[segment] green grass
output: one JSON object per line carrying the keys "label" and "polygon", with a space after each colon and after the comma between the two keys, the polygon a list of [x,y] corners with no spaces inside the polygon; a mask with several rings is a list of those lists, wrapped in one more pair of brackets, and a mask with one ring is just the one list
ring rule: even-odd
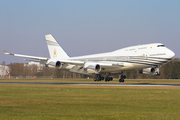
{"label": "green grass", "polygon": [[108,119],[106,120],[113,119],[141,120],[144,119],[153,120],[158,119],[169,120],[180,119],[180,87],[123,87],[91,86],[55,85],[16,85],[0,84],[0,119],[17,120],[36,120],[41,119],[45,120],[56,119],[75,119],[80,120],[93,119],[97,120]]}

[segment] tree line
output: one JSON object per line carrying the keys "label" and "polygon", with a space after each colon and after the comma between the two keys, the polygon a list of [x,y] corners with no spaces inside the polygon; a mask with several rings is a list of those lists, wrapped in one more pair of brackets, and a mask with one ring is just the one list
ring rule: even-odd
{"label": "tree line", "polygon": [[[22,63],[11,63],[8,65],[10,69],[10,75],[13,76],[24,76],[22,77],[29,76],[44,77],[61,78],[85,78],[88,76],[84,75],[78,74],[63,70],[59,69],[51,68],[43,66],[38,66],[34,64],[30,65],[25,65]],[[146,75],[140,74],[138,70],[125,71],[124,74],[126,75],[127,79],[180,79],[180,59],[178,58],[176,58],[166,64],[162,66],[161,65],[160,71],[160,75],[158,76],[150,75]],[[115,78],[119,78],[119,75],[114,75]],[[1,63],[4,65],[5,65],[5,62]],[[91,76],[89,77],[93,77],[95,76]]]}
{"label": "tree line", "polygon": [[8,65],[10,69],[10,72],[11,76],[34,76],[38,78],[43,77],[61,78],[80,78],[80,75],[78,74],[72,73],[68,71],[52,68],[47,67],[43,66],[39,66],[34,64],[30,65],[25,65],[22,63],[11,63]]}

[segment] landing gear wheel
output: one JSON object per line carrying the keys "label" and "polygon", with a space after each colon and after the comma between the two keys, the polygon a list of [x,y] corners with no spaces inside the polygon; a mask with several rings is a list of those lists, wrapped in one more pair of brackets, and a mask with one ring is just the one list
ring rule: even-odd
{"label": "landing gear wheel", "polygon": [[108,82],[113,80],[113,78],[111,77],[106,77],[105,80],[105,82],[109,81]]}
{"label": "landing gear wheel", "polygon": [[105,82],[109,81],[108,80],[108,78],[105,78]]}
{"label": "landing gear wheel", "polygon": [[98,81],[101,81],[101,77],[98,77]]}
{"label": "landing gear wheel", "polygon": [[119,82],[124,82],[124,79],[119,79]]}
{"label": "landing gear wheel", "polygon": [[105,79],[104,78],[103,76],[102,78],[100,74],[96,74],[94,79],[95,83],[97,80],[97,82]]}
{"label": "landing gear wheel", "polygon": [[121,79],[120,77],[119,82],[124,82],[124,79],[127,77],[125,75],[121,75]]}

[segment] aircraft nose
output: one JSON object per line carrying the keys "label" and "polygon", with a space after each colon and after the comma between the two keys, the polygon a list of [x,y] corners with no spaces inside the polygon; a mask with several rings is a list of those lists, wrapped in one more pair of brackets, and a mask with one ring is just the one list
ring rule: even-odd
{"label": "aircraft nose", "polygon": [[175,54],[174,52],[170,50],[168,54],[169,58],[174,58]]}

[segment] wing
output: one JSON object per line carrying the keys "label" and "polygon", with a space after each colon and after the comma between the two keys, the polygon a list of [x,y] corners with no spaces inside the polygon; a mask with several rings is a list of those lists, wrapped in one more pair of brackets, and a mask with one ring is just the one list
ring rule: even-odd
{"label": "wing", "polygon": [[101,61],[97,62],[91,61],[83,61],[79,60],[65,59],[60,59],[56,58],[56,59],[40,57],[25,55],[10,53],[3,49],[4,54],[9,55],[15,56],[19,57],[28,58],[27,61],[33,61],[38,62],[47,66],[52,67],[56,67],[54,68],[69,70],[71,72],[73,72],[83,74],[95,74],[103,72],[108,72],[108,69],[112,69],[126,66],[121,62],[115,62]]}
{"label": "wing", "polygon": [[93,73],[97,74],[100,73],[105,72],[110,69],[113,70],[111,69],[122,67],[124,66],[124,63],[113,62],[112,64],[112,62],[102,61],[96,61],[98,62],[92,61],[83,61],[79,60],[65,59],[62,60],[58,59],[49,59],[46,64],[46,66],[58,68],[56,69],[61,69],[70,70],[68,71],[82,74],[95,74]]}
{"label": "wing", "polygon": [[[36,60],[40,60],[41,62],[46,61],[50,58],[39,57],[33,56],[24,55],[18,54],[10,53],[3,49],[4,54],[9,55],[20,57],[22,57]],[[29,59],[29,61],[30,61],[30,60]]]}

